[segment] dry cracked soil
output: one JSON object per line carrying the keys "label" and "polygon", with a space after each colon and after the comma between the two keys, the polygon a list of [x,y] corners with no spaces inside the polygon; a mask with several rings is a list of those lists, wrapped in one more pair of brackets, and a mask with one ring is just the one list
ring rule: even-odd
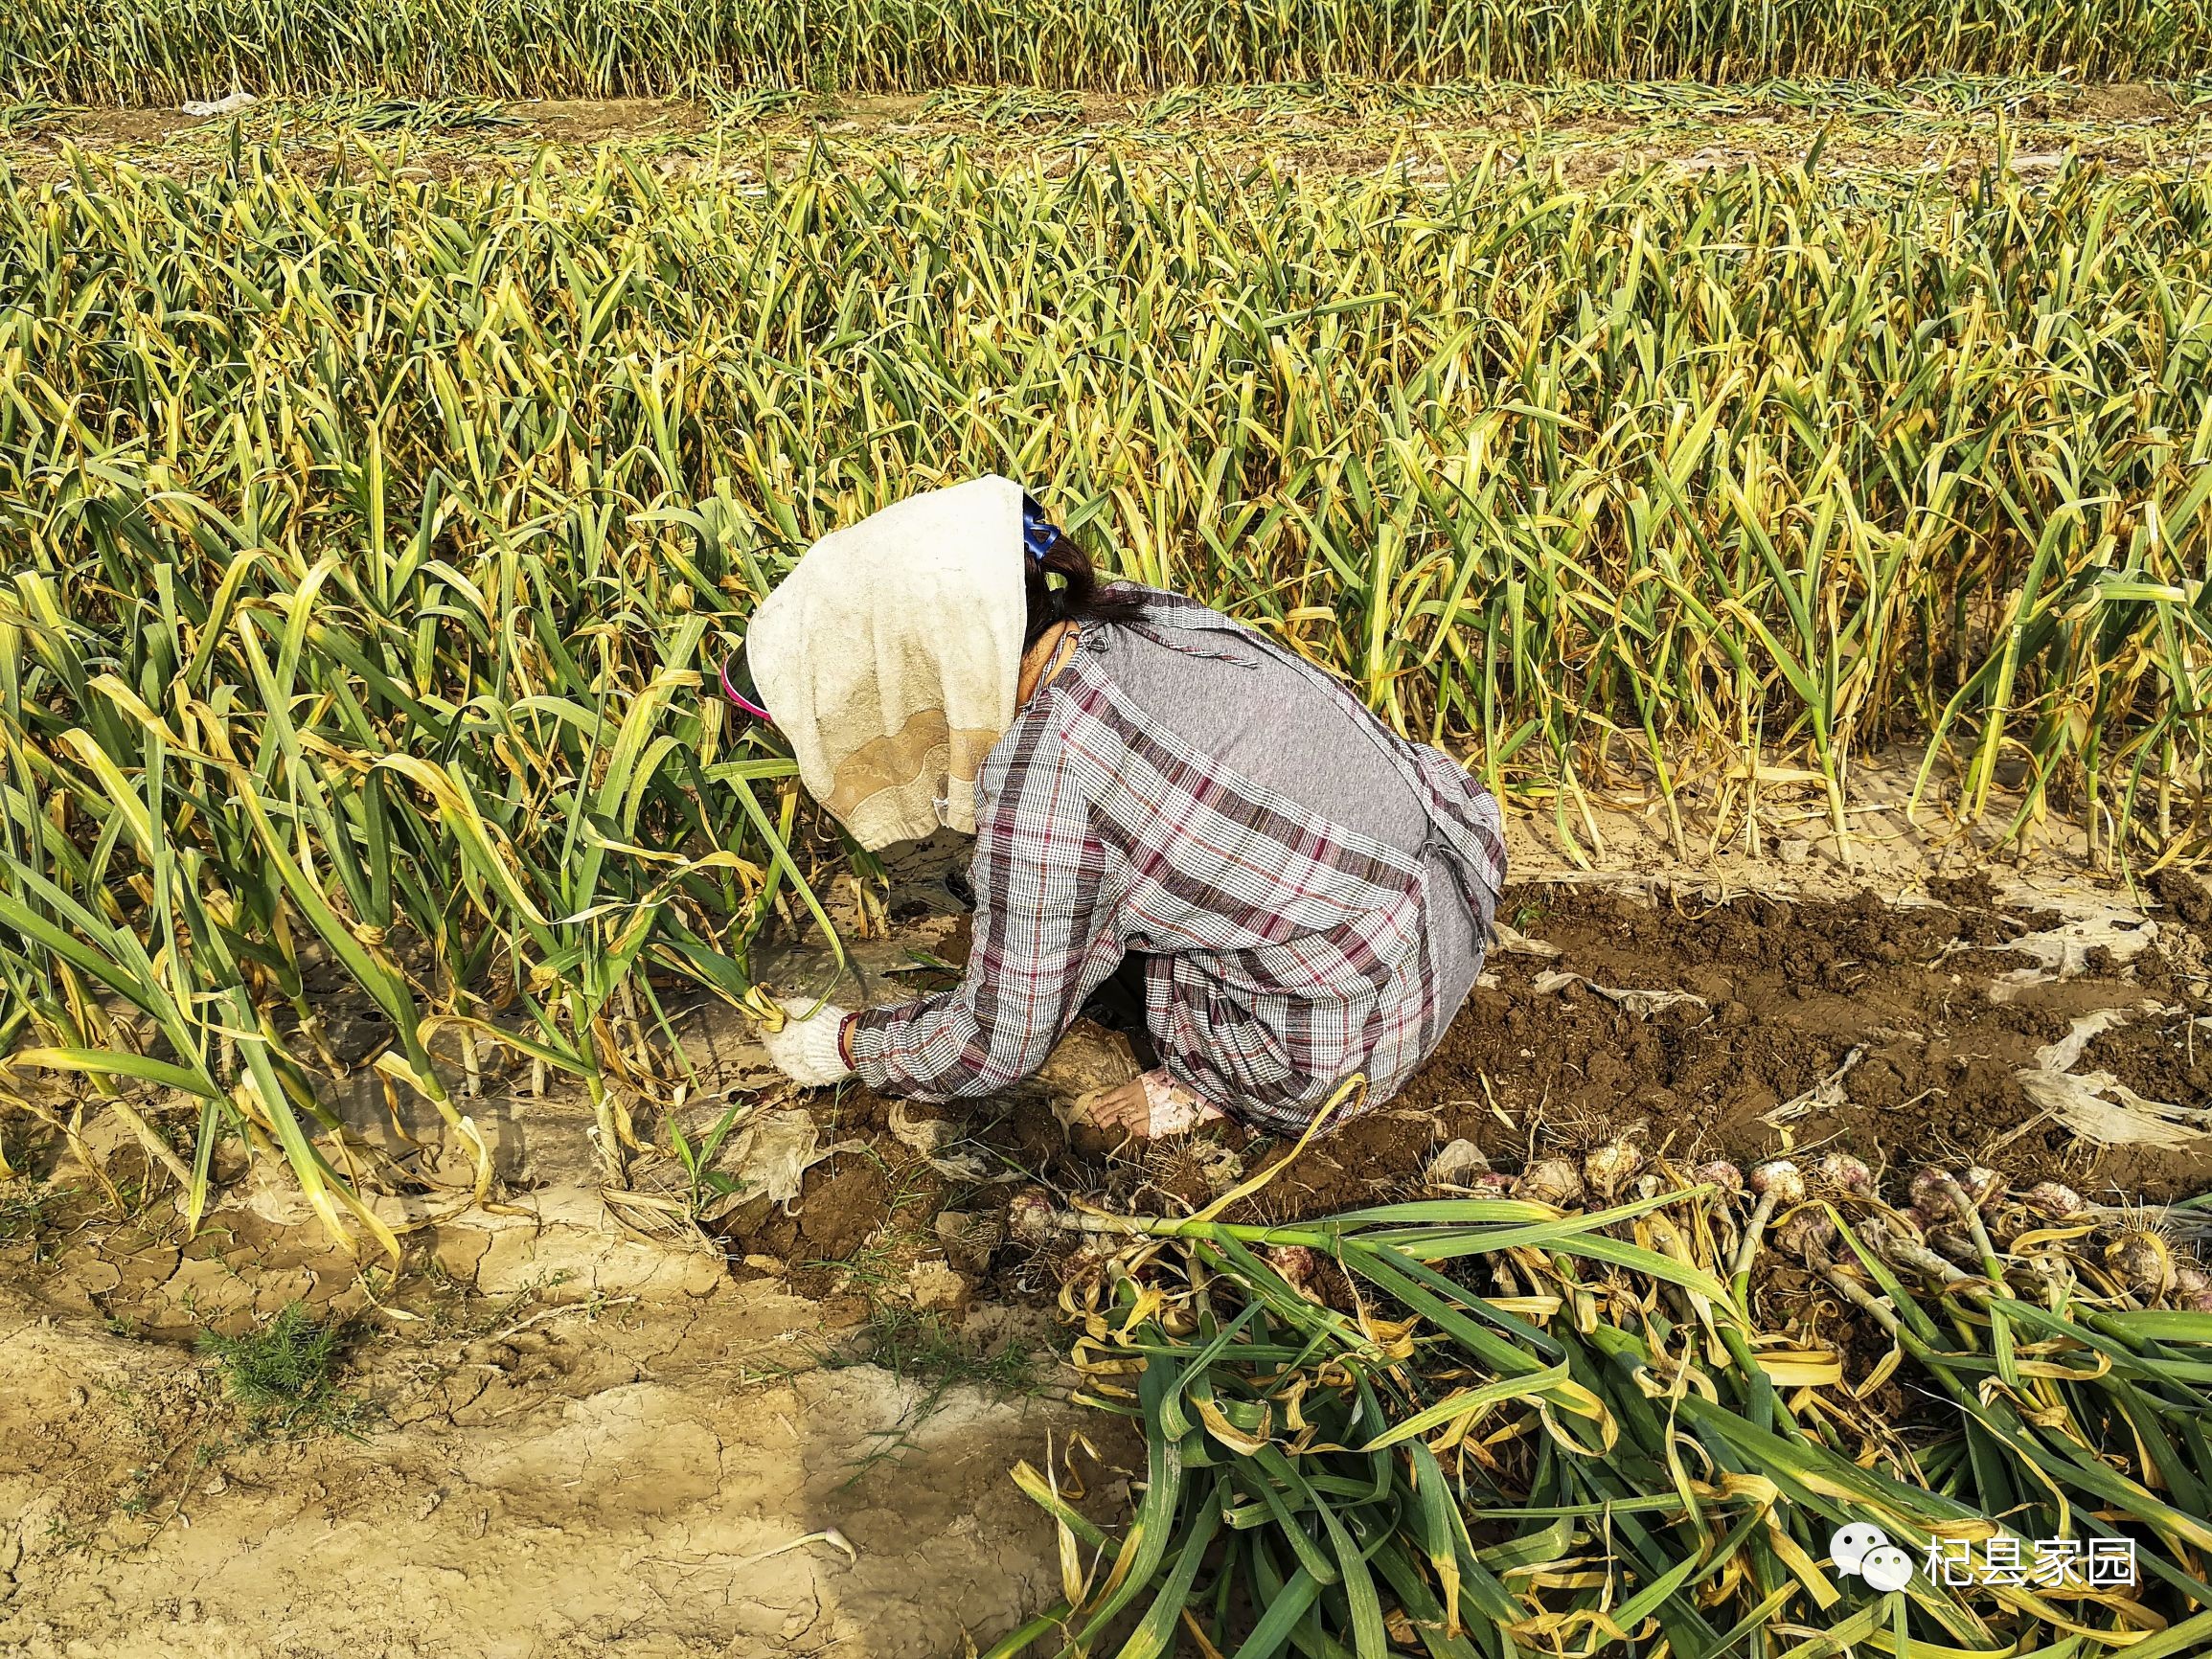
{"label": "dry cracked soil", "polygon": [[[1040,1462],[1085,1422],[1046,1394],[996,1398],[969,1387],[932,1402],[932,1385],[876,1367],[810,1364],[819,1310],[781,1292],[731,1290],[703,1300],[548,1307],[478,1332],[377,1342],[344,1384],[370,1410],[346,1432],[299,1439],[252,1430],[193,1351],[45,1314],[16,1293],[0,1300],[0,1392],[10,1420],[0,1449],[0,1652],[28,1659],[427,1659],[432,1654],[536,1659],[560,1655],[860,1654],[931,1659],[995,1636],[1058,1590],[1050,1530],[1007,1479],[1017,1458]],[[1126,1503],[1126,1476],[1079,1454],[1074,1468],[1105,1513]]]}

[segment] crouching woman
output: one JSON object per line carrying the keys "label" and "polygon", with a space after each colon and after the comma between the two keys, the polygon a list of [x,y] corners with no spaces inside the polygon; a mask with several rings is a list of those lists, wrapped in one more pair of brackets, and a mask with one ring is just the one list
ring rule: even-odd
{"label": "crouching woman", "polygon": [[1497,804],[1443,753],[1398,737],[1330,675],[1273,641],[1175,593],[1097,580],[1086,557],[1013,481],[991,476],[904,500],[816,543],[757,611],[744,652],[761,709],[791,740],[804,784],[870,850],[949,827],[972,834],[973,948],[957,989],[860,1011],[788,1000],[790,1021],[765,1038],[772,1059],[803,1085],[858,1077],[880,1093],[938,1103],[990,1095],[1034,1073],[1089,999],[1121,986],[1132,991],[1157,1066],[1091,1108],[1102,1125],[1140,1137],[1174,1133],[1223,1113],[1266,1133],[1298,1133],[1352,1073],[1365,1075],[1369,1106],[1390,1098],[1437,1044],[1479,973],[1506,863]]}

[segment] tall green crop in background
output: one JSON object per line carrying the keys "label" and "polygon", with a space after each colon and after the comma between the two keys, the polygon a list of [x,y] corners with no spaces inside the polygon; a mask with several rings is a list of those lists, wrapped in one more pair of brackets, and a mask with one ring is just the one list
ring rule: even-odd
{"label": "tall green crop in background", "polygon": [[18,94],[90,101],[168,102],[242,90],[304,93],[380,84],[397,93],[562,97],[658,94],[717,82],[903,92],[975,80],[1123,92],[1209,82],[1357,77],[1420,81],[1461,77],[1744,80],[1779,75],[1859,75],[1893,79],[1942,71],[2006,72],[2068,69],[2090,78],[2185,77],[2206,69],[2212,24],[2204,0],[2093,0],[2086,5],[2005,4],[1997,0],[1806,0],[1752,8],[1715,0],[1587,0],[1564,6],[1523,0],[862,0],[828,7],[780,0],[12,0],[0,15],[0,81]]}
{"label": "tall green crop in background", "polygon": [[619,156],[516,179],[422,179],[371,161],[313,182],[247,148],[220,174],[184,183],[86,159],[60,184],[0,177],[0,1029],[19,1067],[79,1070],[144,1127],[142,1082],[197,1102],[195,1193],[226,1131],[285,1153],[335,1222],[356,1190],[313,1088],[325,991],[350,986],[390,1028],[379,1070],[464,1124],[424,1046],[442,1029],[511,1042],[590,1093],[610,1178],[620,1179],[645,1053],[674,984],[745,995],[752,940],[799,880],[789,761],[722,721],[710,682],[758,598],[810,538],[906,493],[988,468],[1020,477],[1111,564],[1229,608],[1337,670],[1401,729],[1463,749],[1495,789],[1579,837],[1598,790],[1696,800],[1714,834],[1742,834],[1756,790],[1778,773],[1811,779],[1842,827],[1855,758],[1896,739],[1925,746],[1928,798],[2015,831],[2057,810],[2133,858],[2202,846],[2212,479],[2212,185],[2198,177],[1866,186],[1734,171],[1576,187],[1507,151],[1454,178],[1320,181],[1085,165],[1067,177],[851,166],[866,154],[820,151],[783,177],[653,176]]}

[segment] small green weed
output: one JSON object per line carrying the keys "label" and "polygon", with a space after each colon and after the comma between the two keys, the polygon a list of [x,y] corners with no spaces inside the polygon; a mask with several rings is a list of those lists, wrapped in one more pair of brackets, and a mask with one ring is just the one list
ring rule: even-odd
{"label": "small green weed", "polygon": [[335,1432],[356,1438],[369,1411],[368,1402],[339,1387],[334,1374],[346,1343],[342,1325],[319,1322],[296,1301],[252,1331],[235,1338],[209,1331],[200,1338],[200,1351],[216,1359],[230,1398],[247,1410],[254,1430],[296,1439],[322,1432]]}
{"label": "small green weed", "polygon": [[47,1223],[46,1210],[54,1195],[49,1189],[17,1183],[11,1191],[0,1192],[0,1243],[37,1237]]}
{"label": "small green weed", "polygon": [[690,1185],[686,1212],[696,1222],[706,1205],[718,1198],[731,1196],[742,1191],[743,1180],[710,1166],[741,1115],[756,1103],[750,1094],[735,1099],[696,1148],[672,1115],[668,1125],[673,1151],[684,1169]]}
{"label": "small green weed", "polygon": [[1000,1399],[1029,1392],[1038,1385],[1031,1352],[1015,1344],[989,1355],[946,1326],[938,1315],[877,1303],[858,1341],[844,1352],[821,1354],[819,1363],[827,1370],[861,1365],[877,1365],[900,1378],[926,1385],[923,1393],[891,1426],[872,1432],[876,1444],[855,1461],[847,1486],[855,1484],[880,1463],[894,1460],[913,1446],[913,1434],[939,1410],[953,1388],[963,1385],[980,1387]]}
{"label": "small green weed", "polygon": [[985,1354],[933,1313],[878,1304],[873,1310],[859,1341],[847,1354],[824,1360],[828,1367],[862,1364],[877,1365],[902,1379],[926,1382],[938,1396],[954,1386],[965,1384],[981,1387],[1000,1398],[1027,1392],[1036,1382],[1032,1354],[1021,1346],[1010,1346],[995,1354]]}

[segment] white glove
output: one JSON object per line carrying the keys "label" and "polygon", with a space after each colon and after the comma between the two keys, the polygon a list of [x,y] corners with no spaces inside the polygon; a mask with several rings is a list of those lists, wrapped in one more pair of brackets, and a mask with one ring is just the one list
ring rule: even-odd
{"label": "white glove", "polygon": [[831,1086],[855,1074],[840,1054],[839,1038],[848,1011],[827,1004],[810,1017],[813,1003],[805,999],[778,998],[787,1017],[781,1031],[762,1033],[761,1040],[771,1061],[797,1083],[810,1087]]}

